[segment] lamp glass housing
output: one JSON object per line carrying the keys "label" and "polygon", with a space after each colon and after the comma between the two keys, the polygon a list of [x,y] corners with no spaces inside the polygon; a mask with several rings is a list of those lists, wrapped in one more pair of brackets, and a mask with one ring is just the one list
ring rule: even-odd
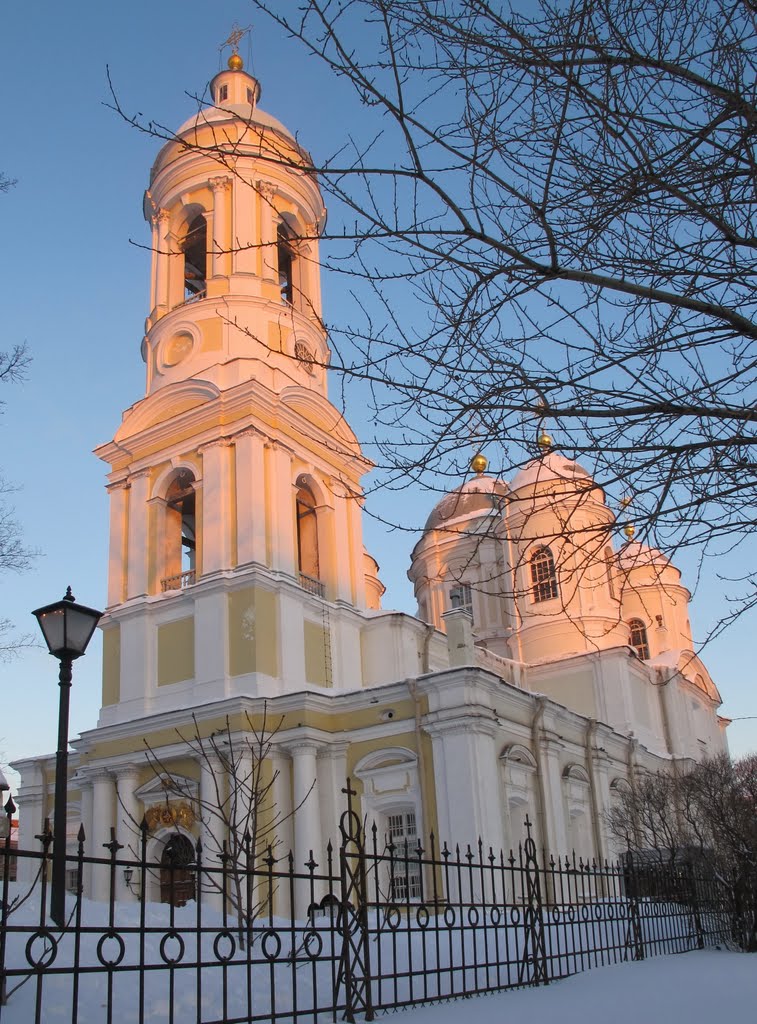
{"label": "lamp glass housing", "polygon": [[77,604],[73,598],[68,596],[55,603],[38,609],[33,612],[38,621],[50,654],[58,658],[66,657],[77,658],[84,654],[102,613],[96,610]]}

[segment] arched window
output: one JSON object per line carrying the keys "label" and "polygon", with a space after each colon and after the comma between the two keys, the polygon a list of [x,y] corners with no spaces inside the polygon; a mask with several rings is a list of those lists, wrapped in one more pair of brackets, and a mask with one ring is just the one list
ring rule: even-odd
{"label": "arched window", "polygon": [[162,580],[162,591],[181,589],[195,582],[196,558],[196,496],[194,486],[194,477],[190,471],[184,469],[172,482],[166,494],[165,576]]}
{"label": "arched window", "polygon": [[635,650],[639,658],[643,660],[649,659],[650,655],[646,627],[643,621],[639,619],[632,619],[629,623],[629,630],[630,634],[629,641],[630,646]]}
{"label": "arched window", "polygon": [[533,598],[535,602],[543,602],[558,597],[559,593],[554,559],[550,547],[539,547],[532,555],[530,560],[532,587],[533,585]]}
{"label": "arched window", "polygon": [[296,499],[298,566],[302,583],[306,585],[318,584],[313,590],[319,594],[321,590],[316,505],[315,497],[309,487],[305,483],[299,482]]}
{"label": "arched window", "polygon": [[182,244],[182,251],[184,255],[184,284],[185,300],[204,297],[206,290],[207,262],[207,224],[203,214],[199,213],[189,223]]}
{"label": "arched window", "polygon": [[294,266],[295,260],[294,237],[287,225],[282,222],[278,225],[277,236],[277,252],[278,282],[280,291],[281,301],[291,305],[294,297]]}

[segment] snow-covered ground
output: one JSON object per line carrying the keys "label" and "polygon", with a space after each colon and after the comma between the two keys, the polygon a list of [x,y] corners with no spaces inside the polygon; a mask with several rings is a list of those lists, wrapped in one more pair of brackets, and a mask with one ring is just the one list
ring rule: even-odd
{"label": "snow-covered ground", "polygon": [[481,1024],[501,1024],[505,1021],[519,1020],[537,1024],[622,1024],[744,1024],[757,1020],[757,955],[714,950],[705,950],[594,969],[544,987],[515,990],[413,1009],[403,1015],[399,1024],[456,1024],[465,1019]]}

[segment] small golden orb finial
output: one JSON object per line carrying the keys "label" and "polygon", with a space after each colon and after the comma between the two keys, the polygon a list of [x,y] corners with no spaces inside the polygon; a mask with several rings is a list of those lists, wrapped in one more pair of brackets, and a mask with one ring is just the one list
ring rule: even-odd
{"label": "small golden orb finial", "polygon": [[635,526],[631,523],[627,523],[623,528],[623,532],[629,541],[632,540],[635,534]]}
{"label": "small golden orb finial", "polygon": [[238,53],[232,53],[227,62],[228,70],[235,71],[241,71],[244,67],[244,61]]}
{"label": "small golden orb finial", "polygon": [[620,505],[621,509],[627,508],[631,504],[632,500],[631,495],[624,495],[620,501]]}
{"label": "small golden orb finial", "polygon": [[479,452],[471,459],[470,467],[476,474],[481,475],[486,472],[488,465],[488,461],[484,455]]}
{"label": "small golden orb finial", "polygon": [[537,441],[539,448],[546,452],[553,447],[553,439],[546,431],[542,429],[539,434]]}

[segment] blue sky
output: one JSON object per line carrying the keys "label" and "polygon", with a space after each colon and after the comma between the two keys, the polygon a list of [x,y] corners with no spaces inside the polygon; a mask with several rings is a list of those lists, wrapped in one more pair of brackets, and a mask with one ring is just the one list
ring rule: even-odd
{"label": "blue sky", "polygon": [[[113,435],[123,410],[144,394],[144,367],[139,352],[148,297],[149,237],[140,202],[159,143],[127,126],[108,106],[107,64],[124,109],[176,128],[196,107],[190,95],[200,94],[219,67],[219,46],[235,20],[247,25],[253,18],[245,3],[165,2],[115,4],[81,0],[77,4],[29,3],[8,6],[3,15],[0,62],[5,107],[0,167],[19,184],[0,200],[3,304],[1,349],[26,340],[34,359],[27,383],[0,392],[7,405],[0,423],[0,466],[5,477],[20,488],[13,498],[29,545],[42,552],[29,574],[0,578],[0,612],[25,629],[36,629],[30,610],[60,597],[69,583],[80,601],[101,608],[105,600],[108,514],[103,467],[90,451]],[[355,100],[314,61],[258,17],[252,38],[252,69],[263,85],[262,106],[293,130],[318,159],[338,149],[348,128],[362,117]],[[0,727],[1,760],[54,750],[58,702],[55,661],[39,650],[0,667],[3,721]],[[741,621],[703,654],[724,698],[723,713],[733,717],[757,715],[751,638],[755,615]],[[383,605],[413,611],[412,591],[405,577],[413,538],[402,532],[387,532],[366,521],[367,546],[378,557],[388,591]],[[75,667],[71,709],[71,734],[95,726],[99,705],[100,643]],[[694,635],[701,634],[723,611],[723,590],[712,571],[699,585],[693,609]],[[735,722],[729,734],[734,754],[757,749],[757,722]],[[324,280],[326,318],[338,321],[343,281]],[[433,498],[404,492],[409,526],[421,522]]]}

